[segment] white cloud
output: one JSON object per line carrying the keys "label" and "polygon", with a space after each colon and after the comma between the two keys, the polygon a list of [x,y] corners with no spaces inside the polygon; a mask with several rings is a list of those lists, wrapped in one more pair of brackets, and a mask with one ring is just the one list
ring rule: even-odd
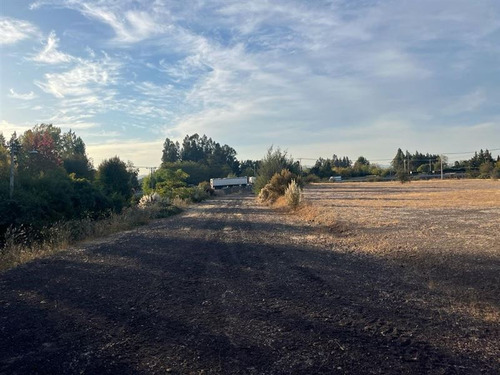
{"label": "white cloud", "polygon": [[4,17],[0,17],[0,44],[13,44],[17,42],[31,37],[37,33],[37,28],[29,22],[23,20],[19,20],[11,18]]}
{"label": "white cloud", "polygon": [[130,160],[137,166],[158,166],[161,162],[161,155],[164,139],[161,140],[145,142],[140,140],[116,141],[110,141],[109,143],[91,144],[87,144],[87,154],[93,159],[96,167],[104,160],[114,156],[114,155],[118,155],[120,159],[126,161]]}
{"label": "white cloud", "polygon": [[[164,8],[160,7],[154,8],[154,6],[147,7],[140,5],[146,9],[135,9],[135,4],[130,1],[125,0],[118,2],[107,1],[93,2],[76,0],[62,2],[58,4],[78,11],[87,18],[99,21],[111,27],[115,33],[115,37],[113,42],[126,44],[139,42],[155,36],[169,29],[165,19],[168,13]],[[46,1],[33,3],[31,8],[36,9],[44,5],[53,3],[53,1]],[[159,15],[157,10],[161,10],[162,20],[158,19]]]}
{"label": "white cloud", "polygon": [[66,63],[72,61],[73,57],[67,54],[61,52],[57,50],[59,40],[53,30],[48,36],[46,45],[42,51],[37,55],[33,57],[33,61],[49,64],[53,64]]}
{"label": "white cloud", "polygon": [[[496,62],[500,49],[495,42],[500,23],[498,2],[491,0],[480,3],[465,0],[443,1],[424,0],[417,2],[338,1],[318,2],[287,0],[265,1],[215,0],[178,3],[160,0],[152,2],[118,1],[49,0],[36,3],[33,8],[44,4],[62,6],[76,11],[93,23],[100,23],[99,35],[94,35],[116,60],[118,48],[126,63],[115,65],[90,55],[90,62],[75,58],[68,69],[51,71],[35,81],[40,88],[57,99],[57,109],[65,110],[70,122],[92,123],[95,119],[78,117],[84,114],[119,114],[121,124],[144,127],[150,135],[162,126],[164,134],[182,137],[187,133],[205,133],[235,147],[251,144],[263,151],[272,143],[298,149],[303,157],[328,150],[328,144],[345,152],[354,147],[362,147],[367,157],[383,155],[405,145],[412,149],[428,144],[424,151],[433,151],[429,134],[445,134],[451,125],[442,120],[450,115],[477,116],[476,122],[491,123],[492,104],[498,96],[496,67],[491,68],[491,61]],[[64,61],[66,55],[58,51],[56,34],[51,34],[44,50],[46,61]],[[113,34],[102,33],[102,24],[109,26]],[[489,134],[487,128],[476,128],[482,134]]]}
{"label": "white cloud", "polygon": [[58,98],[63,98],[69,96],[87,96],[98,90],[106,87],[113,82],[119,65],[106,59],[99,61],[79,60],[78,64],[70,70],[62,73],[45,73],[45,81],[35,81],[35,84],[44,91]]}
{"label": "white cloud", "polygon": [[28,130],[32,128],[32,126],[24,124],[15,124],[7,121],[3,119],[0,123],[0,133],[3,133],[4,137],[8,140],[13,133],[16,132],[18,136],[22,134],[27,130]]}
{"label": "white cloud", "polygon": [[15,92],[15,90],[11,88],[9,91],[10,92],[9,97],[16,99],[25,100],[32,100],[36,98],[37,97],[34,93],[33,91],[24,94]]}

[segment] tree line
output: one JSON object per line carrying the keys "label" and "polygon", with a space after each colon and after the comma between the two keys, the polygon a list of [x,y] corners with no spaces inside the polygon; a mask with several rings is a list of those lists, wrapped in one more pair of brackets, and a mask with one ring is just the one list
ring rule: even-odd
{"label": "tree line", "polygon": [[8,142],[0,133],[0,213],[0,239],[9,227],[30,227],[34,233],[55,222],[89,217],[97,219],[113,212],[118,212],[130,205],[134,192],[139,189],[138,170],[130,163],[125,163],[116,156],[103,161],[95,170],[86,152],[85,142],[71,130],[65,133],[59,128],[50,124],[40,124],[18,136],[15,132]]}
{"label": "tree line", "polygon": [[399,148],[390,163],[390,166],[385,168],[375,163],[371,163],[368,159],[361,155],[354,163],[347,156],[339,157],[334,154],[332,158],[319,158],[312,167],[306,171],[312,176],[323,179],[333,176],[341,176],[344,178],[354,177],[373,176],[385,177],[391,175],[402,176],[423,174],[440,173],[442,167],[444,172],[449,173],[453,172],[465,174],[468,178],[500,178],[500,155],[495,160],[488,150],[476,152],[471,159],[456,161],[451,165],[446,156],[436,154],[416,152],[412,153],[408,151],[404,152]]}

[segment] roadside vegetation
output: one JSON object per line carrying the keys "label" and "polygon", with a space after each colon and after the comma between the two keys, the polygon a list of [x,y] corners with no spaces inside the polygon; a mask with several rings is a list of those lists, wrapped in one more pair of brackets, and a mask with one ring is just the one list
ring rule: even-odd
{"label": "roadside vegetation", "polygon": [[167,217],[179,212],[190,203],[203,201],[213,193],[208,182],[209,178],[240,174],[253,175],[259,163],[251,161],[239,162],[236,158],[236,151],[227,145],[222,145],[205,136],[187,135],[181,145],[166,139],[160,167],[153,173],[139,180],[139,170],[130,162],[123,161],[117,156],[106,159],[95,168],[87,155],[85,142],[72,131],[64,133],[57,127],[50,124],[40,124],[18,136],[14,133],[8,142],[0,132],[0,270],[65,248],[80,241],[97,238],[145,224],[154,219]]}
{"label": "roadside vegetation", "polygon": [[430,178],[435,173],[459,174],[463,177],[499,179],[500,175],[500,156],[495,160],[489,151],[480,150],[470,159],[449,164],[446,157],[434,154],[411,153],[398,150],[389,167],[384,168],[360,155],[354,163],[347,157],[319,158],[313,167],[306,168],[280,148],[270,147],[262,160],[238,161],[234,148],[218,143],[204,135],[186,135],[181,144],[166,138],[159,168],[151,168],[150,174],[140,179],[139,170],[130,162],[122,161],[117,155],[106,159],[95,168],[86,151],[86,144],[71,130],[65,133],[59,128],[50,124],[40,124],[18,136],[14,133],[8,141],[0,132],[0,268],[28,258],[62,248],[73,243],[141,225],[152,219],[172,215],[190,203],[203,201],[215,193],[209,185],[210,178],[244,176],[256,178],[252,189],[264,203],[284,205],[296,210],[302,201],[302,188],[305,183],[326,181],[336,177],[343,179],[362,178],[373,181],[396,178],[403,182],[421,178]]}

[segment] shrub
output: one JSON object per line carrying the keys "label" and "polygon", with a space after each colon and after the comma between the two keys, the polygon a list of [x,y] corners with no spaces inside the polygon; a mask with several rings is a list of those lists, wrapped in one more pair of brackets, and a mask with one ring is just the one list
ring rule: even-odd
{"label": "shrub", "polygon": [[[281,151],[278,147],[275,151],[272,146],[268,150],[267,154],[260,163],[256,178],[254,185],[254,192],[259,193],[270,181],[275,174],[279,174],[282,170],[287,169],[298,175],[300,174],[300,165],[287,155],[287,151]],[[283,190],[284,195],[284,189],[286,189],[286,184]]]}
{"label": "shrub", "polygon": [[301,178],[287,169],[284,169],[279,173],[274,174],[268,184],[265,185],[261,190],[259,194],[259,199],[264,202],[274,203],[280,196],[284,196],[286,190],[292,181],[293,180],[300,186],[302,186],[302,182]]}
{"label": "shrub", "polygon": [[402,169],[399,169],[396,173],[396,178],[403,184],[407,182],[410,182],[410,177],[408,173]]}
{"label": "shrub", "polygon": [[299,186],[294,179],[292,179],[285,192],[285,198],[287,202],[288,205],[292,208],[297,208],[300,203],[301,199],[301,190]]}
{"label": "shrub", "polygon": [[491,179],[496,180],[500,179],[500,166],[497,166],[491,171],[490,175]]}
{"label": "shrub", "polygon": [[309,174],[304,177],[304,182],[305,184],[314,183],[320,182],[320,178],[317,175],[313,174]]}

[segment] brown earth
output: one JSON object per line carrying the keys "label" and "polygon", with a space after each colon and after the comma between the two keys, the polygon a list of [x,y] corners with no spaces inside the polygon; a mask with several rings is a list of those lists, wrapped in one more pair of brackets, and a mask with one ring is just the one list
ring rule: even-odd
{"label": "brown earth", "polygon": [[[337,241],[350,236],[320,224],[304,222],[291,215],[257,205],[252,195],[233,195],[219,198],[190,208],[182,215],[158,221],[150,225],[23,265],[0,274],[0,374],[106,374],[336,374],[496,374],[500,372],[500,330],[497,322],[448,309],[451,297],[440,288],[429,288],[428,278],[417,270],[392,260],[350,247]],[[477,299],[496,297],[483,290],[485,280],[469,278],[466,286],[478,289]],[[498,262],[484,267],[498,267]]]}

